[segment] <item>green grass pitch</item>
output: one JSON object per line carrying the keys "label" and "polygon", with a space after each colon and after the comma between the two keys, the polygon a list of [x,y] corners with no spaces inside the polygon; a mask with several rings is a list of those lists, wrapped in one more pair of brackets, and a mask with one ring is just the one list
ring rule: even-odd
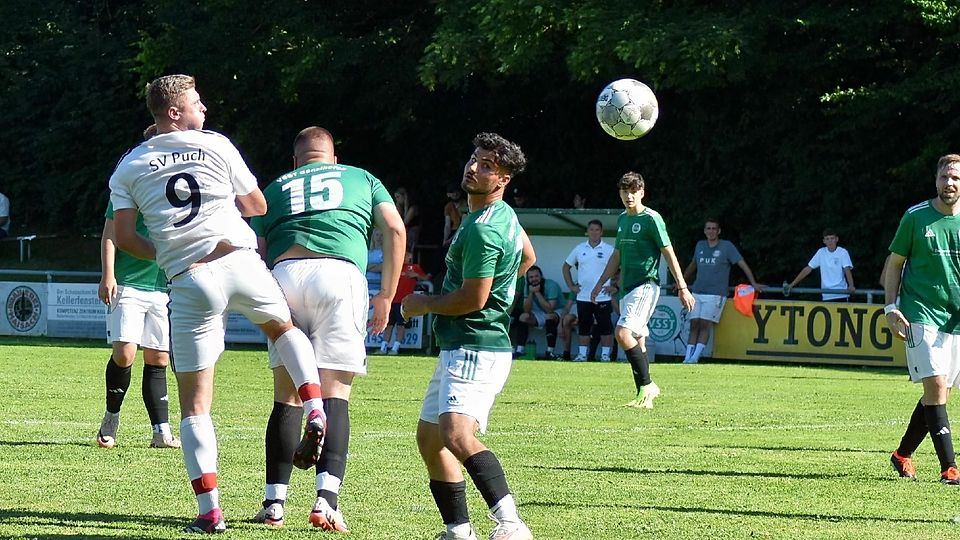
{"label": "green grass pitch", "polygon": [[[887,460],[921,391],[899,370],[736,364],[653,364],[652,374],[664,392],[651,412],[622,407],[634,395],[628,365],[518,361],[493,411],[489,432],[481,439],[499,455],[523,515],[537,539],[738,539],[743,538],[906,539],[959,537],[960,487],[939,485],[937,460],[928,440],[915,455],[921,481],[897,481]],[[197,513],[179,450],[149,450],[149,426],[141,400],[139,361],[122,414],[118,448],[102,451],[93,440],[103,412],[103,372],[109,349],[100,343],[0,338],[0,538],[184,538],[180,529]],[[352,403],[352,440],[341,506],[355,539],[428,539],[442,529],[415,445],[414,434],[420,401],[436,359],[424,357],[370,357],[370,375],[356,381]],[[295,470],[287,506],[287,526],[278,531],[245,522],[257,511],[262,496],[264,425],[272,405],[270,377],[262,350],[229,350],[219,362],[213,415],[219,439],[221,501],[229,527],[226,538],[316,538],[333,534],[311,529],[306,518],[315,496],[312,472]],[[483,500],[468,481],[470,513],[482,539],[491,528]],[[179,429],[175,384],[170,376],[171,415],[176,433]]]}

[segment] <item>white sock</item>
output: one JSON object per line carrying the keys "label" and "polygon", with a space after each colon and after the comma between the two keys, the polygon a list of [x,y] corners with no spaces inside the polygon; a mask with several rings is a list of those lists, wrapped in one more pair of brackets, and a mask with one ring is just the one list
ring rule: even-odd
{"label": "white sock", "polygon": [[392,346],[392,350],[396,352],[399,351],[401,345],[399,341],[394,341],[393,345]]}
{"label": "white sock", "polygon": [[288,486],[287,484],[265,484],[265,500],[276,500],[283,501],[287,498]]}
{"label": "white sock", "polygon": [[342,481],[343,480],[332,475],[328,471],[324,471],[316,475],[315,480],[315,486],[317,491],[324,490],[339,494]]}
{"label": "white sock", "polygon": [[610,357],[611,347],[603,347],[602,345],[601,350],[601,355],[603,356]]}
{"label": "white sock", "polygon": [[450,536],[457,538],[465,538],[469,537],[472,531],[472,525],[468,522],[463,524],[451,525],[447,525],[447,530]]}
{"label": "white sock", "polygon": [[695,345],[690,345],[689,343],[686,348],[686,351],[684,360],[690,360],[692,357],[694,353],[695,347]]}
{"label": "white sock", "polygon": [[[217,442],[211,415],[200,415],[185,418],[181,421],[180,430],[184,460],[187,470],[188,476],[192,481],[200,478],[205,474],[216,474],[218,454]],[[219,492],[217,487],[208,492],[196,494],[200,514],[204,514],[215,508],[219,508]]]}
{"label": "white sock", "polygon": [[699,343],[695,345],[695,349],[692,355],[691,354],[691,359],[695,361],[698,361],[705,347],[705,344]]}
{"label": "white sock", "polygon": [[153,424],[152,427],[154,433],[171,434],[171,431],[169,423],[161,423],[159,424]]}
{"label": "white sock", "polygon": [[520,519],[514,499],[511,494],[507,494],[491,508],[491,511],[498,521],[503,521],[518,522]]}
{"label": "white sock", "polygon": [[[316,384],[319,390],[320,383],[315,354],[313,347],[309,339],[301,330],[293,327],[275,340],[274,346],[281,359],[284,366],[298,390],[305,384]],[[303,401],[304,413],[308,419],[313,410],[322,408],[322,398],[314,398]]]}
{"label": "white sock", "polygon": [[582,346],[582,345],[578,347],[578,356],[583,357],[587,357],[588,351],[589,346]]}
{"label": "white sock", "polygon": [[517,346],[516,348],[516,352],[520,354],[526,353],[525,352],[525,346]]}
{"label": "white sock", "polygon": [[380,351],[382,352],[386,352],[388,349],[388,342],[385,340],[381,342]]}

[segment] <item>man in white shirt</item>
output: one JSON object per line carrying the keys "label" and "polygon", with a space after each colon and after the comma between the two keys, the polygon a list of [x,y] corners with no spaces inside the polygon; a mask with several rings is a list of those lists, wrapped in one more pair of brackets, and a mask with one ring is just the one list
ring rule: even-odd
{"label": "man in white shirt", "polygon": [[[587,232],[588,240],[575,247],[568,256],[562,266],[563,277],[570,291],[576,294],[576,310],[578,321],[579,351],[574,361],[586,361],[592,329],[596,325],[601,337],[601,362],[609,362],[613,339],[613,326],[611,316],[612,309],[611,298],[608,290],[609,282],[605,283],[595,302],[591,301],[591,292],[602,274],[613,251],[613,246],[602,241],[603,225],[599,220],[592,220],[588,223]],[[572,267],[577,267],[577,281],[572,280],[571,271]]]}
{"label": "man in white shirt", "polygon": [[9,198],[4,195],[5,194],[0,193],[0,238],[5,238],[9,235],[10,225],[10,205]]}
{"label": "man in white shirt", "polygon": [[[852,273],[853,264],[848,251],[844,248],[838,246],[839,237],[834,230],[828,228],[823,231],[823,242],[825,247],[819,249],[808,263],[786,287],[784,292],[788,295],[792,288],[806,277],[816,268],[820,269],[821,282],[820,289],[826,289],[845,290],[849,293],[855,292],[855,288]],[[822,293],[822,301],[849,301],[849,294],[828,293]]]}
{"label": "man in white shirt", "polygon": [[[181,413],[181,439],[186,467],[199,507],[198,516],[184,532],[215,533],[225,530],[217,483],[217,442],[211,415],[215,364],[224,349],[224,315],[228,310],[239,311],[260,327],[273,343],[298,390],[308,416],[305,432],[297,453],[314,460],[325,429],[319,377],[310,340],[292,325],[290,312],[280,288],[257,253],[256,237],[243,218],[265,213],[266,202],[256,180],[231,142],[220,134],[202,130],[206,111],[191,76],[173,75],[158,78],[147,87],[146,101],[159,133],[124,155],[110,179],[117,247],[141,259],[155,259],[169,278],[172,361],[178,384]],[[138,210],[142,214],[151,239],[138,235],[135,227]]]}

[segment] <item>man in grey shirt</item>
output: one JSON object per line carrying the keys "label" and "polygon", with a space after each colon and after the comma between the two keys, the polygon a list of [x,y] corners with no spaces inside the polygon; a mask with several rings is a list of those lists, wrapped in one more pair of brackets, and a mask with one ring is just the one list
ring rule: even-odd
{"label": "man in grey shirt", "polygon": [[720,320],[729,285],[729,277],[731,266],[735,264],[739,266],[755,290],[762,291],[762,286],[757,283],[751,270],[735,246],[730,242],[719,238],[721,229],[718,220],[710,218],[706,220],[704,228],[705,240],[700,240],[696,245],[693,258],[684,272],[684,278],[688,284],[695,272],[697,276],[690,289],[696,299],[695,308],[689,313],[690,330],[684,363],[693,365],[698,362],[707,343],[714,325]]}

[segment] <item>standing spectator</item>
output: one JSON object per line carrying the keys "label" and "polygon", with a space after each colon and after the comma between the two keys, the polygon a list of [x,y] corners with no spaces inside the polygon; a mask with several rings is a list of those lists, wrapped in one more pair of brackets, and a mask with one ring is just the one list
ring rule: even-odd
{"label": "standing spectator", "polygon": [[956,307],[960,302],[960,276],[957,271],[957,245],[960,232],[960,155],[953,154],[940,157],[937,166],[936,187],[937,197],[912,206],[904,213],[891,245],[885,275],[885,313],[890,330],[898,339],[906,341],[906,359],[911,381],[922,383],[922,397],[916,404],[900,444],[890,457],[892,465],[901,477],[916,479],[916,470],[911,457],[926,436],[930,435],[940,466],[940,481],[946,484],[960,484],[960,480],[946,405],[952,387],[960,385],[960,324]]}
{"label": "standing spectator", "polygon": [[573,197],[572,208],[577,209],[587,209],[587,197],[580,193],[575,193]]}
{"label": "standing spectator", "polygon": [[[293,466],[306,469],[316,465],[316,500],[308,519],[313,526],[328,531],[348,532],[339,504],[339,496],[346,470],[350,431],[349,404],[355,377],[367,374],[365,329],[376,335],[383,331],[402,266],[405,240],[402,219],[382,182],[364,169],[338,163],[332,135],[327,130],[313,125],[300,131],[294,142],[294,170],[282,175],[264,189],[268,211],[250,222],[257,233],[259,252],[271,267],[299,327],[309,336],[315,367],[319,372],[328,427],[319,457],[309,461],[296,457],[297,431],[302,414],[297,388],[276,354],[276,346],[269,349],[274,385],[274,405],[266,430],[266,479],[264,499],[254,521],[277,527],[283,525],[285,499]],[[379,292],[370,298],[362,271],[366,268],[367,235],[371,228],[382,232],[385,255]],[[368,305],[373,305],[373,318],[368,321]],[[319,195],[304,198],[305,192]]]}
{"label": "standing spectator", "polygon": [[638,396],[625,405],[640,408],[653,408],[653,401],[661,392],[650,376],[645,338],[649,333],[648,323],[655,309],[660,292],[659,277],[659,261],[662,253],[676,282],[682,306],[690,312],[694,307],[696,301],[688,289],[668,235],[665,224],[659,213],[643,205],[642,200],[645,194],[645,181],[637,172],[627,172],[618,181],[619,194],[626,211],[619,216],[616,244],[605,269],[591,292],[591,299],[595,301],[606,283],[619,269],[621,276],[621,315],[616,328],[616,338],[631,364]]}
{"label": "standing spectator", "polygon": [[419,238],[421,231],[421,217],[418,205],[413,200],[406,188],[400,187],[394,192],[394,200],[406,228],[406,250],[413,252],[419,244]]}
{"label": "standing spectator", "polygon": [[522,357],[526,351],[525,347],[531,326],[545,329],[547,349],[540,357],[544,359],[556,359],[553,350],[556,345],[558,326],[561,319],[556,309],[563,308],[563,297],[559,285],[553,280],[544,278],[541,269],[537,266],[533,266],[526,272],[526,279],[521,297],[522,308],[520,314],[513,322],[513,330],[515,337],[515,357]]}
{"label": "standing spectator", "polygon": [[383,239],[383,235],[378,229],[374,228],[371,234],[370,243],[367,259],[366,278],[368,282],[368,287],[378,289],[379,291],[384,260]]}
{"label": "standing spectator", "polygon": [[9,235],[10,227],[10,202],[8,197],[1,193],[0,194],[0,239],[5,238]]}
{"label": "standing spectator", "polygon": [[[258,240],[243,218],[262,214],[267,210],[264,196],[235,146],[225,136],[203,129],[206,110],[195,87],[194,77],[170,74],[152,81],[146,89],[146,104],[157,125],[157,135],[128,152],[120,161],[109,181],[117,247],[140,259],[155,260],[170,279],[170,333],[181,411],[180,433],[185,466],[199,510],[196,519],[183,530],[192,533],[219,533],[227,529],[219,503],[217,438],[211,414],[214,392],[215,366],[224,348],[224,316],[230,309],[242,313],[261,329],[279,353],[301,396],[308,418],[298,454],[315,456],[324,434],[325,422],[319,378],[309,338],[292,324],[289,308],[277,283],[255,251]],[[138,210],[143,216],[150,240],[136,232]]]}
{"label": "standing spectator", "polygon": [[515,208],[525,208],[529,206],[529,201],[524,191],[519,188],[513,188],[513,195],[512,206]]}
{"label": "standing spectator", "polygon": [[558,340],[560,340],[564,350],[560,356],[563,360],[571,360],[572,335],[573,331],[578,325],[578,318],[576,297],[576,293],[572,292],[567,293],[564,307],[559,315],[560,319],[558,330]]}
{"label": "standing spectator", "polygon": [[704,224],[705,240],[698,241],[694,250],[694,256],[684,273],[684,280],[688,283],[696,272],[696,278],[691,287],[696,303],[694,310],[689,313],[690,331],[684,360],[685,364],[697,364],[715,325],[720,319],[727,296],[729,285],[729,276],[732,265],[738,265],[756,291],[762,291],[762,286],[757,283],[752,271],[733,243],[719,238],[721,230],[718,220],[709,217]]}
{"label": "standing spectator", "polygon": [[[610,244],[602,241],[603,225],[600,220],[592,220],[588,222],[587,233],[588,239],[575,247],[570,253],[562,265],[562,274],[569,290],[576,294],[576,315],[578,320],[579,350],[574,361],[586,361],[592,332],[596,327],[601,337],[601,362],[609,362],[613,339],[613,326],[611,320],[611,298],[608,292],[609,281],[603,283],[600,293],[593,299],[591,293],[597,283],[597,279],[601,276],[614,249]],[[577,281],[573,280],[571,273],[573,267],[577,267]]]}
{"label": "standing spectator", "polygon": [[463,198],[463,192],[458,184],[453,184],[447,187],[447,193],[448,201],[444,208],[444,228],[442,245],[445,250],[448,247],[460,225],[463,217],[467,212],[466,202]]}
{"label": "standing spectator", "polygon": [[488,538],[492,540],[532,540],[533,536],[520,517],[500,461],[476,436],[476,431],[485,432],[490,411],[496,397],[505,385],[512,363],[508,330],[508,314],[517,277],[536,259],[533,249],[514,212],[502,199],[506,187],[515,175],[523,171],[526,161],[519,146],[495,134],[483,132],[474,138],[475,149],[464,168],[463,184],[471,210],[452,242],[447,258],[449,267],[440,296],[410,295],[402,302],[406,317],[434,313],[434,332],[441,350],[439,362],[427,389],[417,428],[417,445],[430,477],[430,489],[447,529],[436,538],[440,540],[477,540],[470,522],[463,468],[468,472],[484,499],[496,524]]}
{"label": "standing spectator", "polygon": [[[826,246],[819,249],[807,264],[785,288],[784,293],[789,294],[790,290],[800,282],[816,268],[820,269],[821,289],[843,289],[850,293],[855,292],[855,288],[852,273],[853,266],[850,255],[846,249],[838,246],[839,237],[833,229],[826,228],[823,232],[823,242]],[[823,293],[822,297],[823,301],[849,301],[849,294]]]}
{"label": "standing spectator", "polygon": [[[107,306],[107,339],[113,348],[105,370],[106,409],[96,439],[101,448],[113,448],[116,444],[121,408],[130,385],[132,367],[139,345],[143,348],[143,364],[141,388],[142,399],[152,426],[153,433],[150,448],[181,448],[181,441],[172,434],[170,429],[166,370],[169,363],[169,335],[167,277],[154,261],[139,259],[115,248],[113,203],[108,203],[101,241],[102,278],[98,288],[98,296]],[[139,233],[148,236],[142,216],[138,215],[136,226]]]}
{"label": "standing spectator", "polygon": [[[411,252],[407,252],[393,300],[386,328],[383,333],[380,350],[380,354],[397,355],[405,338],[406,332],[411,326],[411,321],[404,319],[400,312],[401,303],[404,298],[413,293],[419,280],[429,279],[429,277],[418,264],[413,263],[413,257]],[[390,342],[392,335],[394,340],[391,347]]]}

